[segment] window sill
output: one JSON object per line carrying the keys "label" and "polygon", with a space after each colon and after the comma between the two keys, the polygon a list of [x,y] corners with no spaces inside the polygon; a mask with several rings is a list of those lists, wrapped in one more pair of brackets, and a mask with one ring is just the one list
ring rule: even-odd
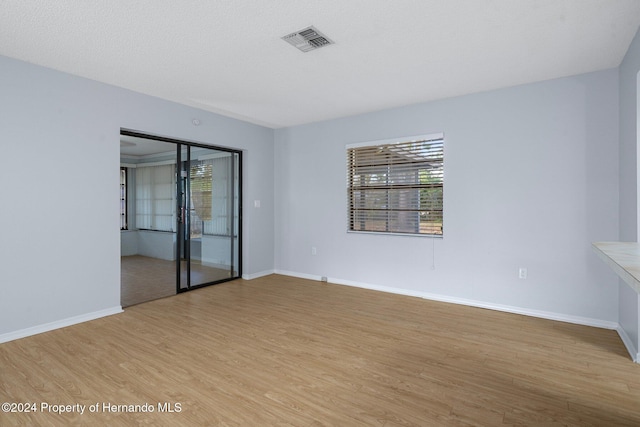
{"label": "window sill", "polygon": [[409,233],[387,232],[365,231],[359,231],[347,230],[347,234],[352,234],[375,235],[397,236],[406,237],[411,237],[428,238],[443,239],[443,235],[419,234]]}
{"label": "window sill", "polygon": [[634,290],[640,294],[640,243],[634,242],[597,242],[592,244],[593,248],[600,258]]}

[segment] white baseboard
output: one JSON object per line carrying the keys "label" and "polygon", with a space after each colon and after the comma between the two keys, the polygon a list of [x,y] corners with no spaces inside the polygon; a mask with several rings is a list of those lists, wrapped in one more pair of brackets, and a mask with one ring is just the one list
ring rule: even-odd
{"label": "white baseboard", "polygon": [[[564,322],[613,330],[617,330],[619,326],[617,322],[613,322],[590,318],[569,315],[561,313],[549,312],[512,306],[489,303],[480,301],[418,291],[375,285],[359,282],[332,278],[328,278],[327,281],[334,284],[350,286],[372,290],[422,298],[430,300],[488,309]],[[276,270],[276,274],[280,274],[290,276],[319,281],[321,276],[312,275],[281,270]]]}
{"label": "white baseboard", "polygon": [[260,272],[249,274],[244,274],[242,275],[242,279],[246,280],[250,280],[270,275],[275,273],[275,270],[268,270]]}
{"label": "white baseboard", "polygon": [[305,279],[320,281],[322,277],[322,276],[313,275],[304,273],[301,273],[284,270],[280,270],[276,269],[273,273],[277,274],[294,277]]}
{"label": "white baseboard", "polygon": [[216,262],[209,260],[202,260],[200,261],[203,266],[220,269],[223,270],[230,270],[230,266],[231,265],[218,262]]}
{"label": "white baseboard", "polygon": [[637,349],[628,335],[620,325],[616,329],[617,332],[624,344],[628,352],[635,363],[640,363],[640,354]]}
{"label": "white baseboard", "polygon": [[7,342],[61,328],[88,321],[120,313],[124,312],[123,311],[121,306],[117,306],[111,308],[89,313],[60,320],[19,330],[0,335],[0,343]]}

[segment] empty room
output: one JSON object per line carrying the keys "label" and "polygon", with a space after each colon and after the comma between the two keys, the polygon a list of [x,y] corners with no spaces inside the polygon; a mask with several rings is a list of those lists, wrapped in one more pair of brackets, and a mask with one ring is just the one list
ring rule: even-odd
{"label": "empty room", "polygon": [[0,242],[0,426],[132,425],[211,426],[640,426],[640,133],[640,3],[636,0],[495,0],[151,1],[9,0],[0,2],[0,170],[5,231]]}

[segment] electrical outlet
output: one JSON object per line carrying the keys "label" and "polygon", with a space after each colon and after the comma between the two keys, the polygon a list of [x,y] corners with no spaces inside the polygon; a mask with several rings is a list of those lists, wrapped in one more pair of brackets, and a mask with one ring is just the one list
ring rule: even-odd
{"label": "electrical outlet", "polygon": [[519,279],[527,279],[527,275],[528,273],[527,268],[521,267],[520,266],[518,275]]}

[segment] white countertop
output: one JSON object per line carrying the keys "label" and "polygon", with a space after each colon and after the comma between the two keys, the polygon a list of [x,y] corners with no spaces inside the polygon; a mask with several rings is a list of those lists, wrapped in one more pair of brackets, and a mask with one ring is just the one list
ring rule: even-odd
{"label": "white countertop", "polygon": [[633,289],[640,294],[640,243],[636,242],[596,242],[592,244],[596,253]]}

